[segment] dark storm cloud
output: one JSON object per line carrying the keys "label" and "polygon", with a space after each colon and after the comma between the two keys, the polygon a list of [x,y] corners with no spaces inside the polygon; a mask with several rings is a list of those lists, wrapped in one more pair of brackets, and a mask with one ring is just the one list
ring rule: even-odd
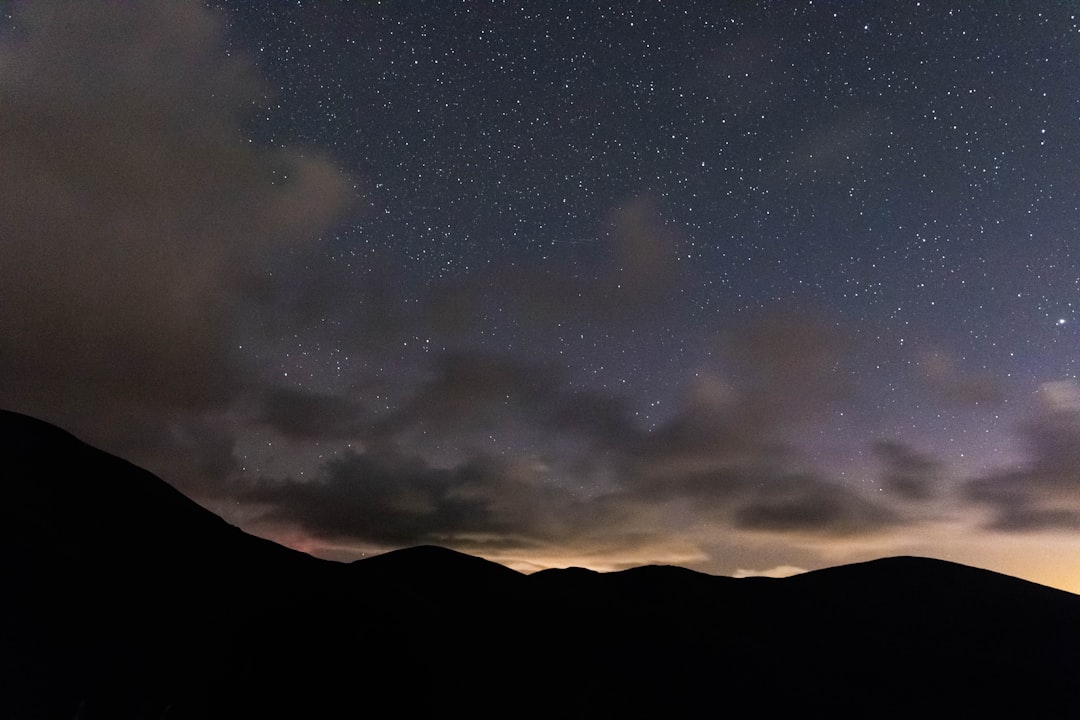
{"label": "dark storm cloud", "polygon": [[347,195],[342,176],[326,162],[296,151],[259,149],[243,135],[242,124],[264,92],[249,65],[225,49],[222,20],[198,2],[120,3],[35,2],[14,4],[15,24],[0,40],[0,196],[0,306],[0,396],[6,406],[61,422],[90,439],[120,450],[124,435],[147,423],[190,422],[202,427],[200,413],[225,407],[241,385],[235,360],[231,311],[242,288],[256,276],[263,253],[308,242],[342,209]]}
{"label": "dark storm cloud", "polygon": [[1080,391],[1075,384],[1067,381],[1045,383],[1042,388],[1042,406],[1038,415],[1026,424],[1022,432],[1029,460],[1022,468],[992,473],[970,482],[967,488],[969,498],[990,508],[994,514],[990,523],[992,528],[1005,531],[1024,532],[1044,530],[1080,530]]}

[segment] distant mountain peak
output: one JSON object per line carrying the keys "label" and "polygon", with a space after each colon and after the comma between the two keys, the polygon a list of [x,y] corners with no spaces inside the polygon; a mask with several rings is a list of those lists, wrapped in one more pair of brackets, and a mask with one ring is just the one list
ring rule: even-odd
{"label": "distant mountain peak", "polygon": [[1080,717],[1076,680],[1080,673],[1080,597],[995,573],[932,558],[892,557],[774,580],[715,577],[671,566],[647,566],[606,574],[575,567],[526,575],[487,560],[433,545],[405,548],[347,565],[320,561],[245,534],[180,495],[150,473],[81,442],[62,430],[15,413],[0,413],[0,460],[8,461],[0,506],[0,549],[5,585],[0,597],[0,717],[195,718],[338,717],[391,706],[423,717],[459,711],[473,717],[558,715],[687,717],[718,711],[717,697],[767,698],[771,713],[839,717],[914,717],[979,714],[1036,717]]}
{"label": "distant mountain peak", "polygon": [[450,582],[458,584],[468,582],[489,584],[521,581],[525,576],[507,566],[478,557],[440,546],[426,544],[396,550],[356,561],[349,565],[358,572],[376,575],[384,579],[392,578],[399,581]]}

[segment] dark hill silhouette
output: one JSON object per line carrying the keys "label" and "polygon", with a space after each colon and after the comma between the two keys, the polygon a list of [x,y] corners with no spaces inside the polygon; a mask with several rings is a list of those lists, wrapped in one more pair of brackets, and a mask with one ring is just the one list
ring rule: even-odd
{"label": "dark hill silhouette", "polygon": [[169,685],[198,688],[222,668],[215,664],[228,640],[207,661],[191,662],[228,634],[238,605],[258,609],[263,596],[283,597],[326,574],[322,564],[308,556],[246,534],[196,504],[147,471],[87,445],[62,430],[26,416],[0,410],[0,461],[4,470],[0,492],[0,562],[4,573],[0,623],[0,682],[11,685],[1,694],[0,717],[73,716],[83,706],[82,717],[126,716],[127,710],[155,706]]}
{"label": "dark hill silhouette", "polygon": [[411,584],[424,583],[431,590],[452,590],[454,586],[467,585],[486,588],[494,588],[509,584],[520,584],[526,579],[523,575],[503,565],[438,546],[424,545],[393,551],[351,563],[354,572],[361,574],[367,579]]}
{"label": "dark hill silhouette", "polygon": [[850,717],[973,716],[1077,717],[1080,713],[1080,597],[991,572],[937,560],[893,558],[814,572],[782,580],[721,578],[672,567],[643,567],[609,574],[577,569],[543,571],[528,577],[482,559],[431,546],[403,550],[346,565],[317,560],[245,534],[198,506],[146,471],[86,445],[67,433],[25,416],[0,411],[0,452],[4,469],[0,498],[0,568],[0,718],[304,718],[465,714],[472,717],[774,715]]}

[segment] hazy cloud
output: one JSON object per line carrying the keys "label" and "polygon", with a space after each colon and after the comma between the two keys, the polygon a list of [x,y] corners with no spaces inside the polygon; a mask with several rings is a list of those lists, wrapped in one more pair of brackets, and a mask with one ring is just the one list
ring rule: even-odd
{"label": "hazy cloud", "polygon": [[521,340],[544,348],[570,329],[608,334],[665,322],[677,295],[673,290],[688,281],[687,272],[677,260],[683,231],[665,215],[654,198],[643,194],[618,202],[598,219],[594,235],[553,246],[552,255],[565,258],[567,245],[587,247],[599,270],[579,276],[566,262],[549,261],[526,264],[496,264],[446,281],[432,283],[411,313],[396,309],[388,311],[379,293],[355,287],[353,293],[364,294],[367,312],[356,317],[353,322],[374,325],[368,316],[376,311],[382,318],[384,337],[392,332],[421,333],[453,342],[482,340],[473,334],[484,325],[477,320],[495,315],[512,320],[523,331]]}
{"label": "hazy cloud", "polygon": [[677,251],[680,238],[674,225],[664,219],[655,201],[647,196],[638,196],[615,208],[608,221],[611,245],[614,253],[613,281],[620,294],[635,298],[662,293],[674,281],[677,271]]}
{"label": "hazy cloud", "polygon": [[889,489],[902,498],[913,500],[927,500],[937,492],[942,478],[942,467],[938,461],[904,444],[892,441],[879,441],[871,446],[882,467],[881,482]]}
{"label": "hazy cloud", "polygon": [[520,547],[534,541],[554,539],[567,529],[558,514],[572,509],[563,492],[543,483],[542,469],[530,463],[478,456],[453,467],[439,468],[393,447],[346,454],[324,466],[318,477],[312,481],[263,480],[242,488],[238,497],[267,508],[260,520],[297,524],[313,537],[331,540],[351,539],[393,545],[440,543],[474,547],[510,541]]}
{"label": "hazy cloud", "polygon": [[364,413],[361,407],[340,396],[309,391],[297,387],[271,386],[262,391],[257,417],[257,421],[266,425],[284,437],[295,440],[326,440],[358,437],[364,429],[363,421]]}
{"label": "hazy cloud", "polygon": [[995,406],[1003,402],[1004,392],[999,381],[990,375],[967,372],[958,367],[955,359],[943,351],[936,350],[922,353],[920,359],[920,367],[928,387],[937,396],[962,407],[985,406]]}
{"label": "hazy cloud", "polygon": [[111,414],[140,424],[145,413],[199,424],[196,414],[225,405],[241,385],[234,357],[232,315],[240,290],[257,275],[264,252],[311,242],[346,205],[348,185],[328,162],[296,150],[260,149],[243,135],[242,124],[264,92],[249,63],[226,51],[222,19],[197,2],[163,3],[110,3],[38,2],[14,4],[15,27],[0,38],[0,173],[0,306],[0,393],[9,407],[59,421],[113,447],[131,427],[117,427],[108,441]]}
{"label": "hazy cloud", "polygon": [[[577,390],[553,367],[485,353],[448,353],[434,358],[427,379],[393,412],[372,423],[362,451],[325,465],[314,480],[269,480],[246,485],[242,498],[265,506],[265,522],[297,524],[316,538],[388,543],[454,542],[475,549],[483,537],[505,549],[511,537],[522,547],[563,541],[582,547],[616,538],[637,545],[711,524],[764,533],[807,535],[853,535],[879,532],[898,524],[899,517],[883,498],[851,489],[818,473],[803,470],[800,451],[785,436],[812,415],[812,405],[842,396],[843,384],[834,380],[836,361],[844,346],[841,333],[823,330],[812,317],[782,314],[755,322],[745,334],[729,338],[731,355],[738,357],[742,382],[719,392],[717,379],[690,389],[682,406],[661,426],[647,429],[617,395]],[[496,457],[482,449],[489,434],[510,433],[519,451]]]}
{"label": "hazy cloud", "polygon": [[1080,530],[1080,386],[1070,381],[1056,381],[1043,384],[1040,393],[1040,406],[1036,415],[1021,430],[1028,454],[1028,463],[1018,469],[995,472],[970,482],[966,490],[970,498],[991,508],[994,514],[990,525],[995,529],[1020,532],[1044,530]]}
{"label": "hazy cloud", "polygon": [[736,526],[748,529],[778,532],[811,533],[825,533],[831,535],[849,535],[879,531],[897,521],[896,513],[880,502],[842,485],[828,482],[816,477],[803,475],[770,478],[760,497],[754,497],[737,509],[734,516]]}

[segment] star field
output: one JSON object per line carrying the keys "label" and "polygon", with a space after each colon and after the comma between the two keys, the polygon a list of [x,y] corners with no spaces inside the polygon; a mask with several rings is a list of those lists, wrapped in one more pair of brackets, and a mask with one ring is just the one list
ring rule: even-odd
{"label": "star field", "polygon": [[[852,323],[878,356],[871,369],[884,377],[881,404],[888,406],[912,359],[891,357],[905,346],[940,343],[972,372],[1036,383],[1045,375],[1075,378],[1075,355],[1067,328],[1077,281],[1071,243],[1078,210],[1062,164],[1078,112],[1064,82],[1075,62],[1076,18],[1064,7],[930,7],[921,3],[857,9],[829,3],[795,8],[727,7],[685,3],[674,6],[423,8],[391,5],[329,12],[311,7],[235,12],[234,21],[279,86],[258,133],[326,148],[368,182],[368,213],[334,239],[352,265],[363,252],[387,259],[411,295],[496,265],[531,265],[593,277],[603,269],[604,217],[626,197],[650,197],[661,222],[676,228],[668,260],[695,276],[679,286],[660,352],[679,359],[694,355],[686,327],[712,327],[718,315],[738,315],[782,302],[811,303]],[[558,333],[559,362],[604,374],[595,356],[606,352],[611,338],[591,331]],[[507,327],[496,306],[485,311],[482,343],[496,351],[533,328]],[[1031,372],[1032,354],[1049,363]]]}
{"label": "star field", "polygon": [[[1080,527],[1080,179],[1074,161],[1080,147],[1080,15],[1067,3],[474,2],[256,3],[219,0],[124,18],[87,10],[84,21],[126,47],[131,74],[99,86],[96,61],[64,66],[39,48],[110,49],[46,13],[7,17],[1,57],[20,70],[0,91],[63,127],[147,126],[154,143],[195,149],[198,159],[179,177],[120,133],[93,158],[96,175],[140,178],[134,186],[159,188],[109,206],[82,179],[87,169],[54,159],[56,141],[4,124],[4,145],[25,148],[3,187],[29,176],[44,196],[90,198],[102,228],[135,228],[120,241],[84,232],[77,212],[38,243],[65,245],[74,234],[116,274],[157,278],[117,297],[80,275],[7,291],[12,308],[85,303],[119,317],[114,328],[89,319],[87,337],[125,337],[135,358],[187,341],[194,359],[146,364],[144,390],[119,390],[112,350],[85,353],[94,370],[0,352],[10,403],[97,434],[243,527],[318,554],[346,559],[420,541],[441,543],[524,567],[675,562],[725,574],[905,553],[941,556],[1080,590],[1077,531]],[[0,328],[8,337],[56,337],[56,346],[89,341],[34,308]],[[46,212],[28,200],[0,216],[0,225],[21,233]],[[133,308],[160,291],[167,322],[157,331]],[[28,238],[0,258],[23,269],[39,261]],[[117,113],[78,98],[81,86],[122,98]],[[60,374],[73,394],[29,389]],[[189,216],[206,238],[190,242],[182,220]],[[133,425],[149,428],[134,445],[120,431]],[[95,405],[113,421],[107,433],[88,410]],[[178,452],[191,462],[158,469]],[[100,131],[74,143],[114,137]]]}

